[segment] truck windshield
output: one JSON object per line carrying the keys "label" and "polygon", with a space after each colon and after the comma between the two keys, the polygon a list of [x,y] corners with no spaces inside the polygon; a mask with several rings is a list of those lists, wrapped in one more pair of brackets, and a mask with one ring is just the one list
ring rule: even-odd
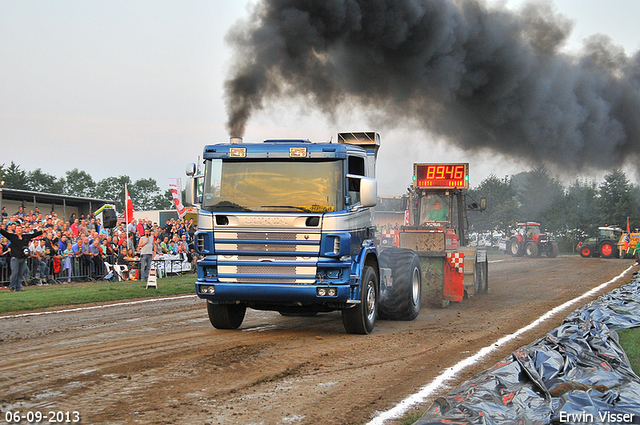
{"label": "truck windshield", "polygon": [[262,161],[250,160],[245,161],[212,159],[206,161],[206,166],[202,204],[203,208],[212,211],[326,212],[337,211],[344,208],[344,195],[343,162],[339,160],[325,161],[277,160]]}

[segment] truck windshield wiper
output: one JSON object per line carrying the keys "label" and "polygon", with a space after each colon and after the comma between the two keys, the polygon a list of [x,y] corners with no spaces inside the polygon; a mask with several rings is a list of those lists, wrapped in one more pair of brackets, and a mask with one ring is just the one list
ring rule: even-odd
{"label": "truck windshield wiper", "polygon": [[267,206],[262,206],[259,208],[285,208],[296,209],[300,211],[307,212],[312,212],[312,211],[306,208],[297,206],[293,206],[283,205],[284,206],[276,205],[269,205]]}
{"label": "truck windshield wiper", "polygon": [[211,206],[214,208],[220,210],[230,210],[248,212],[252,210],[247,208],[246,208],[238,204],[228,201],[222,201],[218,203]]}

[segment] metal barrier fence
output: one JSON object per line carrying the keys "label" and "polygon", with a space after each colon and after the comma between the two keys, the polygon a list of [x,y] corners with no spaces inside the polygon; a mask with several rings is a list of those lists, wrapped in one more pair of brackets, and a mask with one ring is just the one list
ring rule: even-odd
{"label": "metal barrier fence", "polygon": [[[23,278],[23,285],[59,284],[74,281],[95,281],[103,279],[111,272],[115,272],[110,266],[108,271],[105,262],[112,266],[116,264],[116,255],[110,255],[103,258],[94,257],[95,262],[88,258],[80,257],[68,258],[58,257],[57,261],[52,258],[48,257],[41,261],[33,257],[26,259],[27,265],[27,272]],[[159,277],[174,274],[193,273],[195,269],[192,263],[188,262],[185,256],[172,256],[162,255],[151,261],[151,268],[156,269]],[[5,261],[0,260],[0,287],[9,286],[11,273],[9,256]],[[139,279],[138,269],[141,262],[136,261],[126,266],[126,272],[119,277],[122,279]]]}
{"label": "metal barrier fence", "polygon": [[[104,262],[115,265],[116,257],[111,255],[104,258],[96,257],[92,259],[87,257],[59,258],[56,259],[48,257],[41,261],[37,258],[31,257],[25,260],[27,263],[27,272],[23,279],[23,284],[32,285],[37,285],[47,283],[55,284],[73,281],[96,281],[104,278],[107,272]],[[6,256],[6,261],[0,260],[0,286],[8,286],[10,281],[11,272],[10,267],[10,258]]]}

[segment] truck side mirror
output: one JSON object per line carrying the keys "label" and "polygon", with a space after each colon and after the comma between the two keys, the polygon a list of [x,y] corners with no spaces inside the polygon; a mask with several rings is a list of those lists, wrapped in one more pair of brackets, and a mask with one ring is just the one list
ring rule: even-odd
{"label": "truck side mirror", "polygon": [[186,170],[186,175],[190,177],[192,177],[195,175],[196,171],[196,167],[195,163],[191,163],[187,165]]}
{"label": "truck side mirror", "polygon": [[377,183],[376,179],[367,177],[362,177],[360,180],[360,199],[362,207],[375,207],[377,203]]}
{"label": "truck side mirror", "polygon": [[199,203],[198,201],[197,186],[197,178],[192,177],[187,180],[185,187],[185,204],[188,206],[193,206]]}
{"label": "truck side mirror", "polygon": [[487,201],[486,197],[481,197],[480,200],[480,210],[483,211],[486,209],[487,205]]}

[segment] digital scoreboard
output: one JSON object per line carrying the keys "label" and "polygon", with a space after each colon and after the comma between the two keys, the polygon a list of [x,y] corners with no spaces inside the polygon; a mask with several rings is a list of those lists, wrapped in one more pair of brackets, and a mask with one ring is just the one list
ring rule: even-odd
{"label": "digital scoreboard", "polygon": [[469,185],[469,163],[414,163],[413,183],[414,188],[437,189],[468,189]]}

